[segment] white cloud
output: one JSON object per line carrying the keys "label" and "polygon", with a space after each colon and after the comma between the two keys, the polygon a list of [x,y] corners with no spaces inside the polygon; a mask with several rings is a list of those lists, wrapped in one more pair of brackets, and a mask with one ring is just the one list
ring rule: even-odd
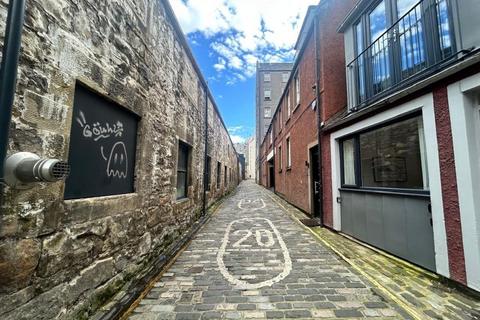
{"label": "white cloud", "polygon": [[231,138],[233,143],[235,144],[238,143],[245,143],[247,139],[247,138],[237,135],[230,135]]}
{"label": "white cloud", "polygon": [[293,48],[309,5],[315,5],[320,0],[208,0],[208,4],[203,0],[171,0],[172,5],[186,35],[201,32],[204,36],[213,40],[211,48],[214,52],[224,59],[224,64],[220,61],[213,66],[217,72],[227,72],[231,71],[226,83],[233,84],[237,81],[243,81],[255,74],[255,67],[258,60],[264,62],[274,62],[291,61],[294,55]]}

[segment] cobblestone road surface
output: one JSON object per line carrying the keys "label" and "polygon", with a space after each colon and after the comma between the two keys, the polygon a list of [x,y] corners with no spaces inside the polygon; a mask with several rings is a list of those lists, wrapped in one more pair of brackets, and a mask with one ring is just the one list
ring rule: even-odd
{"label": "cobblestone road surface", "polygon": [[163,275],[131,315],[129,319],[212,319],[297,318],[307,319],[316,318],[402,318],[402,311],[375,294],[370,285],[352,271],[348,266],[290,218],[267,194],[265,190],[251,182],[244,182],[233,195],[223,203],[217,213],[203,228],[171,267]]}

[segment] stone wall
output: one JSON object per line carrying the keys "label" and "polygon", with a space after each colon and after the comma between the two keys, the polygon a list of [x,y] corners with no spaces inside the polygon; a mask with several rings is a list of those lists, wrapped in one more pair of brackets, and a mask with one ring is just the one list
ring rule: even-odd
{"label": "stone wall", "polygon": [[[63,200],[65,183],[39,184],[30,190],[21,191],[5,188],[0,224],[0,319],[49,319],[86,318],[124,285],[140,276],[163,251],[180,237],[198,217],[203,207],[203,194],[205,107],[204,81],[167,3],[162,0],[39,0],[27,2],[17,87],[10,135],[9,154],[20,151],[34,152],[41,156],[68,159],[75,86],[81,83],[141,117],[138,128],[135,173],[135,193],[75,200]],[[225,126],[213,101],[209,98],[209,152],[213,164],[219,162],[238,173],[238,160]],[[182,201],[176,201],[176,167],[179,139],[192,146],[188,198]],[[238,182],[238,174],[217,190],[213,184],[208,201],[212,203],[234,189]],[[7,6],[7,1],[0,0],[0,46],[3,42]],[[215,180],[215,172],[212,168],[212,185]]]}

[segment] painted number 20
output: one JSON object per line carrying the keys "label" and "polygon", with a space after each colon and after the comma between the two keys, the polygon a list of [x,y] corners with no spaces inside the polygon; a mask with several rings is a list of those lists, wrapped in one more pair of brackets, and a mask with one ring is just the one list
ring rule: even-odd
{"label": "painted number 20", "polygon": [[[255,231],[255,235],[257,243],[260,247],[270,247],[274,245],[275,243],[272,232],[268,230],[264,229],[259,229]],[[244,236],[239,240],[235,243],[234,242],[233,247],[237,248],[238,247],[249,247],[249,245],[242,245],[242,243],[249,239],[253,234],[254,233],[250,230],[238,230],[233,233],[236,235],[240,235],[238,234],[244,233]],[[263,240],[263,236],[262,238],[263,233],[266,236],[267,240],[265,243]]]}

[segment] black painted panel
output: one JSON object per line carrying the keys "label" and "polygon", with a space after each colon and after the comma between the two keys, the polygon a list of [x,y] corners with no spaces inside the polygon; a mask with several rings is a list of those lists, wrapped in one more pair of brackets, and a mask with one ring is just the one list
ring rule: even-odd
{"label": "black painted panel", "polygon": [[80,85],[76,85],[69,151],[69,161],[72,168],[71,173],[66,182],[64,199],[76,199],[130,193],[134,192],[134,173],[136,153],[136,142],[139,117],[121,106],[106,99]]}

